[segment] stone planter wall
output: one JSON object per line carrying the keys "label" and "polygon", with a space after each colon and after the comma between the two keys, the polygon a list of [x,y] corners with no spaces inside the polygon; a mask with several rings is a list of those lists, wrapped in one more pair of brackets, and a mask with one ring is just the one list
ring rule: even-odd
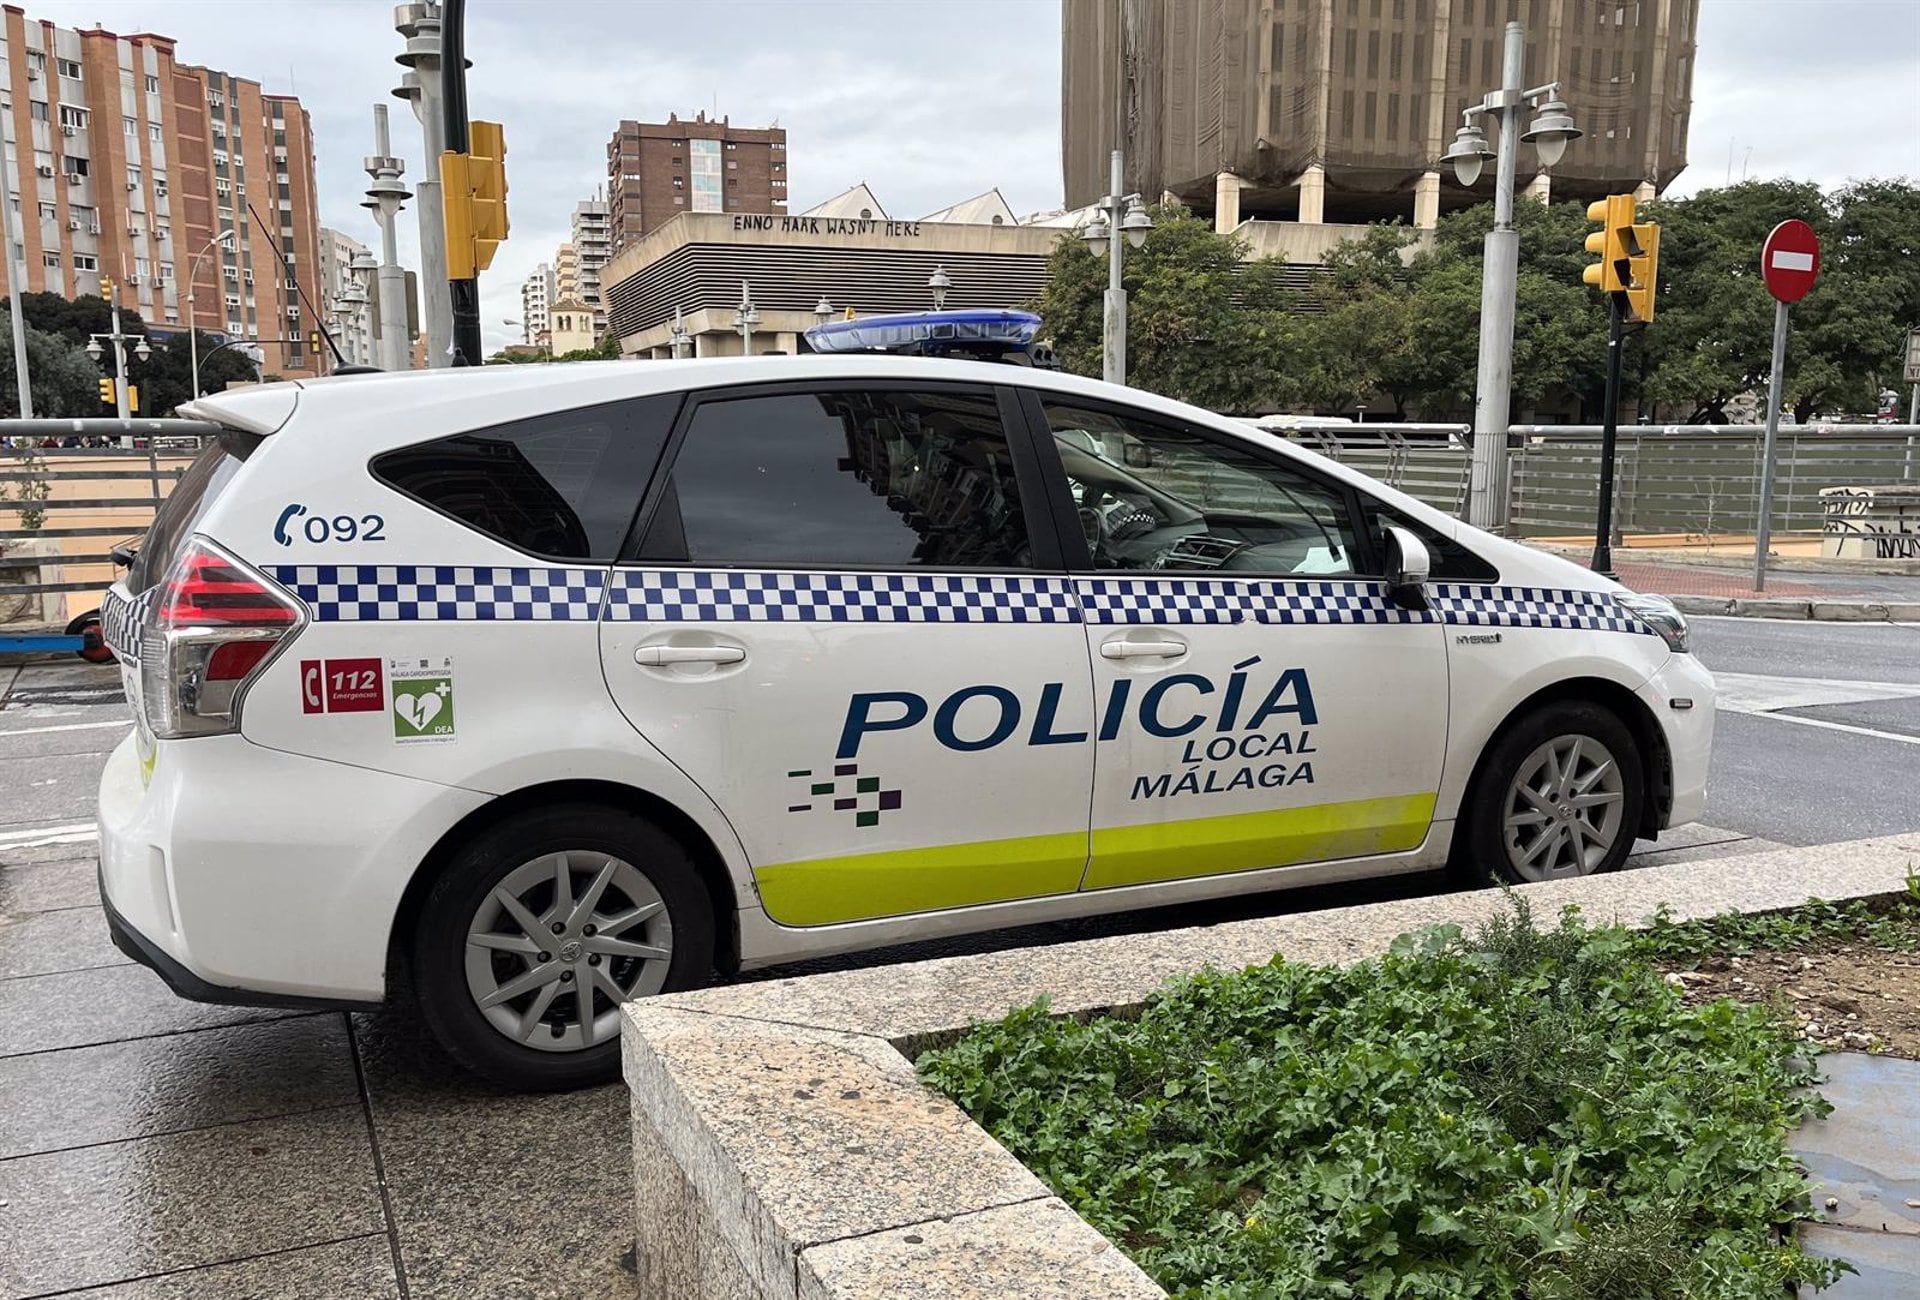
{"label": "stone planter wall", "polygon": [[[1506,906],[1498,891],[1474,892],[712,989],[633,1002],[625,1008],[624,1059],[632,1099],[636,1241],[641,1295],[650,1299],[850,1300],[854,1297],[940,1297],[944,1300],[1147,1300],[1164,1292],[947,1099],[920,1087],[910,1063],[917,1052],[1046,994],[1060,1015],[1135,1008],[1169,978],[1208,968],[1240,969],[1276,955],[1317,963],[1347,963],[1380,954],[1397,934],[1436,922],[1476,923]],[[1835,901],[1899,892],[1920,856],[1920,834],[1655,867],[1519,889],[1543,919],[1574,903],[1594,922],[1645,923],[1662,903],[1679,919],[1786,909],[1815,896]]]}

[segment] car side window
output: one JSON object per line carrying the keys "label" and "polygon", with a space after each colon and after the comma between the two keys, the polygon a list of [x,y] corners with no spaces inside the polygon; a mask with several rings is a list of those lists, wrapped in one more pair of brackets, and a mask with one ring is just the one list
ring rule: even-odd
{"label": "car side window", "polygon": [[1223,439],[1215,440],[1182,426],[1052,401],[1042,402],[1095,567],[1126,570],[1210,570],[1283,575],[1352,575],[1364,562],[1345,491]]}
{"label": "car side window", "polygon": [[1017,490],[1008,441],[993,393],[981,390],[875,391],[839,388],[704,401],[695,409],[639,553],[643,560],[722,565],[810,565],[882,568],[941,567],[990,568],[1031,566],[1027,519]]}
{"label": "car side window", "polygon": [[446,437],[389,452],[372,461],[372,472],[383,482],[478,531],[526,552],[559,559],[610,562],[618,553],[676,417],[681,396],[672,394],[558,412]]}

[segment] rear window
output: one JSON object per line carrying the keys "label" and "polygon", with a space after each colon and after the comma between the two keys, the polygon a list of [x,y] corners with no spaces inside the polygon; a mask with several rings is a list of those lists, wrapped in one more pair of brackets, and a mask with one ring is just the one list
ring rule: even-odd
{"label": "rear window", "polygon": [[680,399],[673,394],[565,411],[439,439],[386,453],[371,462],[375,476],[397,490],[475,530],[522,551],[549,558],[609,562],[618,553],[672,427]]}
{"label": "rear window", "polygon": [[194,532],[200,520],[229,485],[259,439],[250,435],[235,433],[208,444],[164,500],[128,573],[129,592],[137,595],[151,587],[163,577],[184,540]]}

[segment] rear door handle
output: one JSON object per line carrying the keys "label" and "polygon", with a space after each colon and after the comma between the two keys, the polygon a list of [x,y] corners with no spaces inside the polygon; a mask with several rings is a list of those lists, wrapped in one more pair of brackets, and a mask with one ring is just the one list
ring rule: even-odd
{"label": "rear door handle", "polygon": [[1099,651],[1103,657],[1114,660],[1141,657],[1173,658],[1185,654],[1188,648],[1184,643],[1177,641],[1137,641],[1118,639],[1102,643]]}
{"label": "rear door handle", "polygon": [[635,663],[646,666],[666,666],[691,663],[730,664],[742,662],[746,656],[744,648],[734,646],[646,645],[635,649]]}

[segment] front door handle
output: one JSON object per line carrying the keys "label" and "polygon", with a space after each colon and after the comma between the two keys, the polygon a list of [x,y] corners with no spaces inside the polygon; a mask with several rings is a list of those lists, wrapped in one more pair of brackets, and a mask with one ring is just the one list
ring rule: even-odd
{"label": "front door handle", "polygon": [[643,645],[635,650],[635,663],[646,666],[668,666],[677,664],[702,663],[721,665],[743,662],[747,655],[743,647],[722,645],[663,645]]}
{"label": "front door handle", "polygon": [[1103,657],[1115,660],[1142,657],[1173,658],[1185,654],[1189,648],[1181,641],[1140,641],[1117,639],[1101,643],[1100,652]]}

